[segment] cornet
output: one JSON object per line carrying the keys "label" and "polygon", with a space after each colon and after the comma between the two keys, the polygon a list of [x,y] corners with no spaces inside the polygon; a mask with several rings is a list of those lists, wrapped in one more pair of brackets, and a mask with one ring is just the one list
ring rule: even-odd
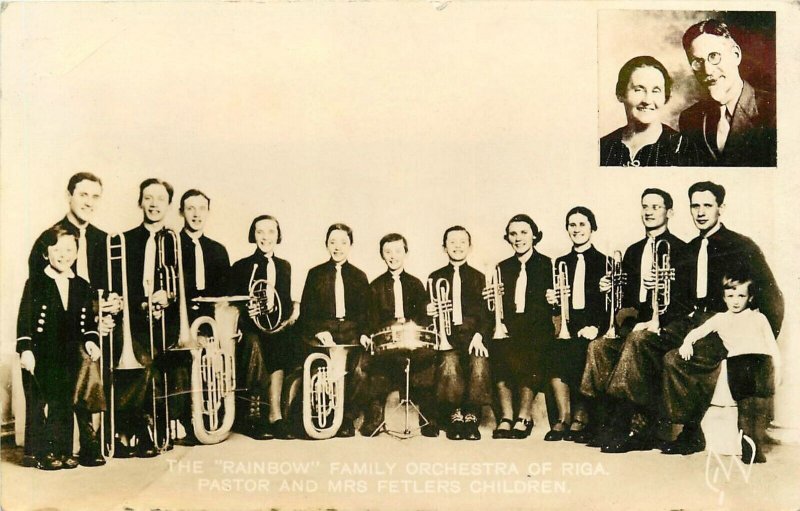
{"label": "cornet", "polygon": [[[670,245],[668,240],[661,240],[653,245],[653,275],[655,280],[654,287],[652,291],[652,305],[653,315],[651,321],[655,328],[659,328],[659,315],[664,314],[670,305],[671,287],[671,282],[676,279],[675,268],[671,267],[670,252]],[[665,246],[665,250],[660,250],[663,243]],[[661,258],[659,261],[659,254],[661,254]]]}
{"label": "cornet", "polygon": [[493,339],[503,339],[508,338],[508,332],[507,328],[503,322],[504,316],[503,303],[504,287],[499,266],[496,266],[494,272],[490,273],[487,270],[486,279],[486,286],[484,290],[484,295],[487,302],[487,306],[489,310],[494,312],[495,323]]}
{"label": "cornet", "polygon": [[617,338],[617,334],[615,324],[616,313],[621,309],[623,297],[623,287],[627,279],[627,274],[622,271],[622,252],[615,250],[612,257],[606,257],[606,277],[610,280],[611,286],[609,291],[606,295],[606,309],[609,313],[610,320],[609,327],[604,337],[612,339]]}
{"label": "cornet", "polygon": [[448,340],[448,336],[452,334],[452,319],[453,303],[449,300],[450,288],[449,280],[439,277],[434,288],[433,279],[428,279],[428,285],[431,303],[434,305],[436,311],[433,320],[433,331],[437,336],[438,344],[437,349],[441,351],[446,351],[454,349]]}
{"label": "cornet", "polygon": [[553,288],[556,292],[557,296],[557,300],[560,307],[561,314],[561,324],[558,339],[569,339],[570,335],[568,330],[569,312],[569,300],[570,292],[569,287],[568,268],[565,261],[561,261],[558,266],[553,268]]}
{"label": "cornet", "polygon": [[[116,427],[115,378],[115,370],[140,370],[145,368],[137,359],[133,349],[133,340],[131,331],[128,298],[126,246],[124,234],[108,235],[106,243],[108,295],[114,292],[115,263],[119,262],[119,273],[121,281],[122,307],[122,346],[121,355],[116,365],[112,362],[115,351],[115,334],[113,330],[107,334],[108,342],[108,360],[104,357],[105,350],[101,349],[100,368],[101,383],[105,389],[104,375],[107,369],[109,377],[109,402],[107,411],[101,412],[100,431],[102,454],[106,457],[113,457],[115,452]],[[102,322],[103,318],[102,304],[103,300],[103,290],[98,290],[98,323]],[[118,238],[118,242],[114,242],[114,238]]]}

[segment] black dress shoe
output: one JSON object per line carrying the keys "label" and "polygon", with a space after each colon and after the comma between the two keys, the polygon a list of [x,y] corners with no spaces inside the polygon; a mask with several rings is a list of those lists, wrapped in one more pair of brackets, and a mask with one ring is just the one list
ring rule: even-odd
{"label": "black dress shoe", "polygon": [[446,433],[446,437],[451,440],[459,440],[463,439],[464,419],[460,409],[455,409],[450,417],[450,423],[447,428]]}
{"label": "black dress shoe", "polygon": [[[544,439],[546,441],[559,441],[563,440],[565,435],[567,432],[568,424],[563,421],[558,421],[553,427],[545,436]],[[561,429],[554,429],[560,425]]]}
{"label": "black dress shoe", "polygon": [[511,433],[511,438],[516,439],[522,439],[526,438],[530,435],[534,425],[534,421],[530,419],[517,418],[515,425],[519,424],[523,425],[524,429],[512,428]]}
{"label": "black dress shoe", "polygon": [[439,427],[432,423],[429,423],[421,427],[421,431],[422,435],[426,437],[435,438],[439,436],[440,431]]}
{"label": "black dress shoe", "polygon": [[615,439],[606,444],[601,447],[601,452],[606,453],[623,453],[642,450],[643,451],[652,449],[653,445],[649,436],[639,432],[630,431],[627,435]]}
{"label": "black dress shoe", "polygon": [[677,455],[689,455],[694,453],[703,451],[705,448],[705,440],[702,431],[685,428],[678,436],[674,442],[669,442],[661,448],[662,454]]}
{"label": "black dress shoe", "polygon": [[287,420],[283,419],[279,419],[270,425],[270,429],[273,436],[277,439],[281,439],[288,440],[297,438],[293,433],[292,428],[289,424]]}
{"label": "black dress shoe", "polygon": [[481,439],[481,435],[479,430],[478,419],[476,415],[472,413],[468,413],[464,415],[464,423],[462,433],[462,439],[469,440],[473,441]]}
{"label": "black dress shoe", "polygon": [[79,464],[86,467],[93,467],[105,465],[106,461],[100,453],[91,452],[85,455],[84,455],[82,451],[78,458]]}
{"label": "black dress shoe", "polygon": [[[512,438],[512,432],[511,428],[513,428],[514,422],[511,418],[502,418],[499,422],[492,435],[493,439],[508,439]],[[499,426],[503,424],[509,424],[509,429],[499,429]]]}
{"label": "black dress shoe", "polygon": [[55,456],[52,454],[48,454],[39,460],[38,468],[44,470],[48,471],[59,470],[63,468],[63,463],[60,458]]}
{"label": "black dress shoe", "polygon": [[131,458],[135,456],[135,448],[124,444],[120,440],[116,439],[114,446],[114,458]]}
{"label": "black dress shoe", "polygon": [[140,439],[136,447],[135,456],[139,458],[151,458],[157,456],[159,453],[152,441],[149,437],[145,437]]}
{"label": "black dress shoe", "polygon": [[352,419],[345,419],[336,434],[336,437],[341,438],[350,438],[355,436],[355,430]]}
{"label": "black dress shoe", "polygon": [[73,456],[61,456],[62,466],[63,469],[73,469],[79,467],[79,461],[77,457]]}
{"label": "black dress shoe", "polygon": [[39,468],[40,464],[39,460],[33,455],[28,454],[24,455],[21,461],[21,466],[25,467],[34,468]]}
{"label": "black dress shoe", "polygon": [[[576,443],[582,444],[586,444],[592,439],[594,435],[588,428],[584,428],[584,429],[576,431],[572,430],[569,433],[570,440]],[[564,440],[567,440],[566,436]]]}

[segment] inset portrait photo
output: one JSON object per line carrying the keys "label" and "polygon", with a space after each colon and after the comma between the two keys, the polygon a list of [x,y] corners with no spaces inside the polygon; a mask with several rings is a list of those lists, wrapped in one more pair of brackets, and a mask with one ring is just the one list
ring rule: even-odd
{"label": "inset portrait photo", "polygon": [[604,167],[686,166],[699,167],[777,167],[776,103],[776,12],[668,11],[603,10],[598,12],[598,62],[599,164]]}

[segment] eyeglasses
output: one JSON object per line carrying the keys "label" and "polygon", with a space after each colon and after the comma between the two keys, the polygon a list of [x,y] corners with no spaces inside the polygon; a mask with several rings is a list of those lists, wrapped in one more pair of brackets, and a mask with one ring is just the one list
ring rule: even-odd
{"label": "eyeglasses", "polygon": [[690,65],[694,71],[699,71],[702,69],[704,62],[708,62],[708,63],[713,65],[717,65],[721,62],[722,54],[718,52],[712,52],[707,55],[706,59],[695,58],[690,61]]}

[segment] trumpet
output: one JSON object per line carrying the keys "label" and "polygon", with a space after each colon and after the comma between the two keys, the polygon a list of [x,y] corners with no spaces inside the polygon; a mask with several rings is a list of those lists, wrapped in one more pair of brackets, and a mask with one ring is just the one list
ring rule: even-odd
{"label": "trumpet", "polygon": [[619,250],[615,250],[612,257],[606,257],[606,277],[611,281],[611,288],[605,298],[606,309],[609,313],[610,320],[608,329],[604,337],[614,339],[618,337],[616,332],[615,321],[616,313],[622,308],[623,292],[623,286],[627,279],[627,274],[623,272],[622,265],[622,254]]}
{"label": "trumpet", "polygon": [[264,279],[260,279],[254,280],[258,265],[254,264],[248,287],[250,299],[248,306],[252,320],[259,329],[264,332],[272,332],[276,330],[281,323],[282,315],[282,304],[279,296],[274,286]]}
{"label": "trumpet", "polygon": [[439,277],[434,288],[433,279],[428,279],[428,286],[431,302],[434,306],[436,311],[433,320],[433,330],[437,337],[437,349],[443,351],[453,350],[452,346],[448,340],[448,336],[452,334],[452,319],[453,303],[449,300],[450,288],[449,280]]}
{"label": "trumpet", "polygon": [[569,314],[569,298],[570,294],[569,285],[568,268],[565,261],[561,261],[557,266],[553,268],[553,288],[557,294],[557,300],[560,307],[561,322],[558,339],[569,339],[570,335],[568,330]]}
{"label": "trumpet", "polygon": [[[113,360],[115,349],[115,334],[113,330],[107,334],[109,360],[104,357],[105,350],[101,350],[101,356],[99,361],[101,369],[100,374],[102,388],[105,388],[104,374],[107,368],[109,377],[109,402],[107,411],[101,412],[100,427],[101,449],[104,457],[113,457],[115,452],[116,426],[115,370],[140,370],[145,368],[134,355],[133,342],[130,324],[130,315],[128,301],[126,246],[124,234],[108,235],[106,243],[108,295],[114,292],[115,263],[119,262],[118,272],[121,280],[122,306],[122,318],[121,324],[122,344],[121,355],[115,366]],[[98,323],[103,321],[103,290],[98,290]],[[117,243],[113,240],[118,237]]]}
{"label": "trumpet", "polygon": [[486,279],[486,286],[484,290],[484,296],[487,302],[488,311],[494,311],[495,323],[493,339],[503,339],[508,338],[508,331],[506,326],[503,322],[504,316],[503,304],[504,288],[501,272],[499,266],[496,266],[494,272],[490,273],[487,270]]}
{"label": "trumpet", "polygon": [[342,424],[344,413],[344,396],[347,353],[346,348],[357,345],[337,345],[329,348],[329,355],[322,353],[313,353],[307,357],[303,369],[303,423],[306,433],[313,439],[326,439],[335,436]]}
{"label": "trumpet", "polygon": [[[652,291],[652,305],[653,315],[651,321],[656,328],[659,328],[659,316],[665,313],[670,304],[671,292],[671,282],[676,279],[675,270],[671,265],[670,254],[671,247],[668,240],[661,240],[653,245],[653,274],[655,281],[654,287]],[[662,244],[666,247],[661,251]],[[659,255],[661,255],[661,259],[659,261]]]}

